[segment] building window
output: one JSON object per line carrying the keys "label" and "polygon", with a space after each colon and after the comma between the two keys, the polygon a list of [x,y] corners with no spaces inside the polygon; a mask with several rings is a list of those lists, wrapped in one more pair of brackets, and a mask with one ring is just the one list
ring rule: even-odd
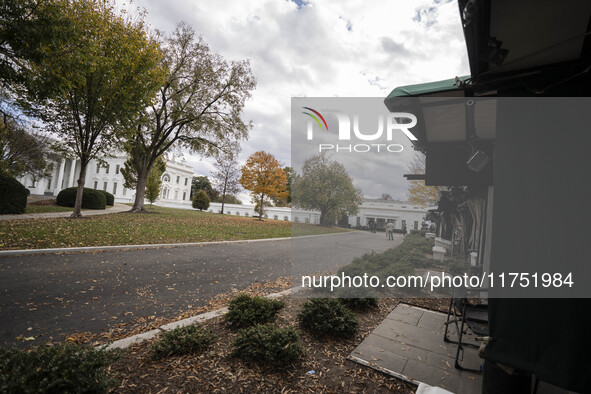
{"label": "building window", "polygon": [[120,170],[120,165],[116,165],[115,172],[115,174],[119,174]]}
{"label": "building window", "polygon": [[169,182],[170,180],[170,178],[168,174],[164,174],[162,178],[162,181],[165,182]]}
{"label": "building window", "polygon": [[236,211],[235,215],[240,216],[240,212]]}
{"label": "building window", "polygon": [[125,196],[126,194],[126,189],[124,186],[122,190],[122,195]]}
{"label": "building window", "polygon": [[278,216],[276,215],[274,215],[273,219],[276,220],[278,220]]}
{"label": "building window", "polygon": [[309,223],[310,221],[309,217],[306,217],[305,219],[305,223]]}
{"label": "building window", "polygon": [[104,182],[103,189],[105,192],[107,190],[108,182]]}
{"label": "building window", "polygon": [[97,163],[96,168],[96,173],[97,175],[100,171],[100,165],[101,164]]}
{"label": "building window", "polygon": [[113,190],[112,194],[115,195],[117,191],[117,184],[116,181],[113,185]]}
{"label": "building window", "polygon": [[94,181],[94,189],[97,190],[98,186],[98,181]]}
{"label": "building window", "polygon": [[418,221],[414,221],[414,229],[417,230],[418,230]]}
{"label": "building window", "polygon": [[108,163],[105,167],[105,173],[108,174],[109,174],[110,166]]}
{"label": "building window", "polygon": [[186,199],[186,192],[183,192],[183,201],[187,200]]}
{"label": "building window", "polygon": [[178,191],[179,190],[175,191],[174,198],[175,200],[179,200],[178,199],[179,192]]}
{"label": "building window", "polygon": [[180,184],[180,176],[177,175],[176,182],[176,184]]}
{"label": "building window", "polygon": [[51,189],[52,178],[50,177],[49,176],[47,184],[47,188],[48,190]]}
{"label": "building window", "polygon": [[406,227],[406,220],[402,220],[402,228],[405,229]]}
{"label": "building window", "polygon": [[185,180],[184,185],[187,186],[188,184],[188,178],[185,178]]}
{"label": "building window", "polygon": [[249,217],[249,213],[248,212],[244,214],[246,215],[244,216]]}
{"label": "building window", "polygon": [[295,217],[294,221],[295,223],[299,223],[299,217]]}
{"label": "building window", "polygon": [[283,220],[285,221],[289,221],[288,217],[286,216],[284,216]]}

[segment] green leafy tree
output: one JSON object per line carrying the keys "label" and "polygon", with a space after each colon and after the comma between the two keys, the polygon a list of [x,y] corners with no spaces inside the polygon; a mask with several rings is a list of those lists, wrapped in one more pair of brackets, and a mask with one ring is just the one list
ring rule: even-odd
{"label": "green leafy tree", "polygon": [[240,179],[240,183],[244,189],[252,191],[252,196],[260,202],[259,207],[259,221],[263,218],[264,205],[266,201],[264,197],[274,197],[284,198],[287,193],[286,187],[287,177],[280,164],[272,154],[263,151],[259,151],[251,155],[242,169],[242,174]]}
{"label": "green leafy tree", "polygon": [[73,30],[73,19],[68,17],[66,11],[69,6],[65,0],[1,0],[0,5],[0,87],[0,100],[3,104],[2,111],[6,114],[11,111],[6,107],[15,106],[19,91],[33,88],[37,97],[47,97],[56,87],[56,79],[46,79],[40,84],[38,79],[33,77],[35,65],[40,63],[47,57],[52,55],[44,49],[57,43],[65,44],[70,41],[69,32]]}
{"label": "green leafy tree", "polygon": [[52,41],[42,47],[40,61],[36,63],[31,76],[33,87],[50,86],[49,99],[38,98],[35,89],[28,89],[28,100],[43,108],[43,112],[37,112],[50,127],[51,131],[60,137],[67,152],[80,159],[80,171],[77,196],[72,217],[79,217],[88,162],[110,149],[126,128],[126,123],[151,102],[162,79],[163,72],[160,66],[160,52],[157,43],[147,37],[142,16],[132,18],[116,11],[113,0],[100,0],[68,1],[60,1],[62,16],[66,21],[67,31],[62,33],[67,39]]}
{"label": "green leafy tree", "polygon": [[138,175],[138,181],[136,197],[132,212],[143,212],[143,186],[148,173],[155,160],[174,146],[207,156],[222,151],[230,151],[238,140],[245,139],[252,125],[241,120],[242,108],[256,84],[248,61],[227,61],[220,56],[211,52],[206,43],[200,38],[196,38],[193,30],[186,24],[180,22],[172,34],[162,38],[162,65],[168,72],[160,88],[157,101],[150,106],[137,121],[137,126],[133,135],[129,140],[129,144],[138,153],[134,157],[139,158],[134,162]]}
{"label": "green leafy tree", "polygon": [[[228,194],[227,193],[224,197],[224,203],[227,204],[236,204],[241,205],[242,203],[243,202],[234,195]],[[219,197],[215,200],[213,202],[221,203],[221,196],[217,196]]]}
{"label": "green leafy tree", "polygon": [[219,192],[215,189],[213,187],[210,182],[209,177],[205,176],[197,176],[192,178],[191,191],[191,197],[198,191],[203,190],[207,195],[210,201],[215,201],[219,196]]}
{"label": "green leafy tree", "polygon": [[239,180],[240,172],[236,158],[232,155],[219,155],[214,165],[217,171],[212,174],[212,176],[217,186],[219,197],[215,200],[221,202],[221,213],[224,214],[224,205],[226,202],[230,203],[230,197],[234,197],[234,200],[238,200],[232,194],[238,193],[241,190]]}
{"label": "green leafy tree", "polygon": [[145,192],[146,198],[150,203],[151,206],[159,197],[161,191],[162,181],[162,176],[166,170],[166,162],[161,156],[156,162],[150,171],[146,184],[146,190]]}
{"label": "green leafy tree", "polygon": [[124,187],[128,189],[135,189],[137,185],[137,174],[134,166],[133,165],[133,160],[129,155],[120,170],[124,180]]}
{"label": "green leafy tree", "polygon": [[199,190],[193,195],[192,200],[192,207],[196,209],[203,210],[204,210],[208,209],[210,204],[210,200],[207,194],[204,190]]}
{"label": "green leafy tree", "polygon": [[302,174],[296,177],[293,189],[293,204],[301,208],[320,211],[320,224],[325,225],[336,222],[343,214],[352,215],[357,214],[359,206],[362,202],[362,193],[360,189],[354,187],[352,180],[346,171],[343,165],[335,161],[331,161],[325,154],[318,154],[307,159],[302,166]]}
{"label": "green leafy tree", "polygon": [[[133,159],[130,152],[127,158],[120,170],[124,180],[124,187],[128,189],[135,189],[137,185],[137,174],[133,165]],[[166,170],[166,157],[160,157],[155,163],[151,170],[160,177],[163,175]]]}

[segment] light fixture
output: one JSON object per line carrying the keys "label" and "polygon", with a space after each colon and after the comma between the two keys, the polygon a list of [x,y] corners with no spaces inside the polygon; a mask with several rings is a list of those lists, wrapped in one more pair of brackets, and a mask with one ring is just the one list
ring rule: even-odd
{"label": "light fixture", "polygon": [[487,155],[482,150],[478,150],[468,159],[467,163],[466,163],[469,169],[476,173],[478,173],[483,170],[490,161]]}

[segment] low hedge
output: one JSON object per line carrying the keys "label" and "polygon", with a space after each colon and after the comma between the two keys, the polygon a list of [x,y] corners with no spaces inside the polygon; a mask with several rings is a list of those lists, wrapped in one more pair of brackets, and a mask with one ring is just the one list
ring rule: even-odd
{"label": "low hedge", "polygon": [[315,298],[307,301],[303,304],[297,318],[301,327],[317,338],[322,338],[328,336],[337,339],[341,339],[353,337],[357,331],[359,323],[354,313],[345,308],[341,302],[337,299],[329,298]]}
{"label": "low hedge", "polygon": [[301,345],[297,330],[291,326],[281,328],[273,324],[267,324],[265,325],[257,325],[253,327],[241,330],[233,343],[233,351],[232,355],[245,361],[269,366],[277,365],[282,366],[298,361],[304,355],[305,351]]}
{"label": "low hedge", "polygon": [[226,321],[236,328],[249,326],[271,322],[275,319],[278,312],[285,307],[285,303],[280,300],[275,300],[258,296],[253,296],[246,294],[241,294],[229,301],[228,308],[228,312],[225,316]]}
{"label": "low hedge", "polygon": [[[83,189],[82,204],[82,209],[106,209],[106,197],[102,192],[94,189],[85,188]],[[70,187],[72,188],[67,188],[60,191],[56,199],[56,204],[59,206],[70,207],[74,207],[77,191],[77,187]]]}
{"label": "low hedge", "polygon": [[97,190],[99,191],[105,196],[106,200],[106,205],[109,206],[113,206],[114,204],[114,195],[106,191],[102,190]]}
{"label": "low hedge", "polygon": [[15,179],[4,175],[0,175],[0,214],[24,214],[27,203],[27,196],[31,193],[28,189]]}
{"label": "low hedge", "polygon": [[0,347],[0,392],[5,393],[107,393],[117,383],[108,372],[108,366],[117,360],[120,354],[114,351],[96,350],[92,347],[69,344],[50,347],[39,347],[29,350],[5,349]]}
{"label": "low hedge", "polygon": [[170,356],[175,355],[194,354],[208,348],[215,342],[216,338],[215,334],[210,330],[198,325],[190,325],[188,326],[176,328],[163,334],[160,340],[152,345],[150,357],[153,360],[158,360]]}

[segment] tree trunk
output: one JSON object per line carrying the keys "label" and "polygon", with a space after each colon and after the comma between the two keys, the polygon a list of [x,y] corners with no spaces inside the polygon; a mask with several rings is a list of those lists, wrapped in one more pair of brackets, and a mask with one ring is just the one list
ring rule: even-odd
{"label": "tree trunk", "polygon": [[321,210],[320,219],[320,225],[325,226],[323,225],[327,225],[325,224],[326,218],[326,212]]}
{"label": "tree trunk", "polygon": [[225,213],[224,212],[224,207],[225,201],[226,187],[227,183],[224,183],[223,191],[222,193],[222,197],[221,214]]}
{"label": "tree trunk", "polygon": [[[80,174],[77,183],[78,183],[77,190],[76,198],[73,212],[71,216],[73,218],[78,218],[82,217],[81,212],[82,199],[83,195],[83,191],[85,180],[87,165],[88,164],[85,160],[81,160],[81,165]],[[75,171],[75,166],[74,169]]]}
{"label": "tree trunk", "polygon": [[264,193],[261,193],[260,203],[259,214],[259,220],[261,220],[261,222],[263,217],[264,201]]}
{"label": "tree trunk", "polygon": [[145,189],[149,170],[146,164],[141,167],[143,168],[138,169],[137,179],[136,192],[134,204],[130,212],[135,213],[139,213],[148,211],[144,208],[145,193]]}

